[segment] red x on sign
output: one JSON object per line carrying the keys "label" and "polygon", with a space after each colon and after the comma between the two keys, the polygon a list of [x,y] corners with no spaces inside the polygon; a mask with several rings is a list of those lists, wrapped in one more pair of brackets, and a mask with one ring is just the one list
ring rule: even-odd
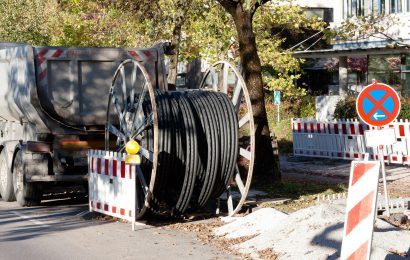
{"label": "red x on sign", "polygon": [[373,126],[382,126],[386,125],[390,123],[396,119],[400,111],[400,99],[397,93],[394,89],[387,85],[379,83],[375,83],[364,88],[360,93],[356,101],[356,106],[357,112],[360,118],[366,123]]}

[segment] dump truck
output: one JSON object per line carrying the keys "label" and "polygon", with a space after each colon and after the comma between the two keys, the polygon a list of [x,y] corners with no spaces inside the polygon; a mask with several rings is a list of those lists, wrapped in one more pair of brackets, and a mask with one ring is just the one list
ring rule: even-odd
{"label": "dump truck", "polygon": [[86,185],[88,168],[87,157],[88,149],[104,148],[104,132],[109,92],[113,75],[120,62],[131,58],[142,63],[148,72],[154,88],[166,90],[167,86],[164,58],[164,53],[169,45],[159,44],[152,48],[143,49],[125,48],[63,47],[42,46],[38,47],[22,43],[0,43],[0,195],[4,201],[17,201],[22,207],[40,204],[43,193],[50,190],[56,191],[72,186]]}

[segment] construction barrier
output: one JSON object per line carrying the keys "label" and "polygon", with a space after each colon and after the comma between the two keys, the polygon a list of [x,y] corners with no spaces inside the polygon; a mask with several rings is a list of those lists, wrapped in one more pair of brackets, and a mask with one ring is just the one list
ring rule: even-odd
{"label": "construction barrier", "polygon": [[125,154],[98,150],[89,150],[89,154],[88,158],[89,162],[89,206],[90,212],[94,211],[133,222],[133,228],[135,223],[136,211],[136,166],[125,164]]}
{"label": "construction barrier", "polygon": [[[369,155],[369,159],[378,160],[379,148],[375,147],[367,148],[365,144],[364,133],[367,130],[383,129],[367,125],[357,120],[351,120],[319,121],[312,119],[292,119],[293,151],[295,156],[319,157],[345,159],[364,159],[366,155]],[[410,165],[410,123],[406,120],[397,120],[386,126],[388,128],[394,128],[397,142],[395,144],[383,147],[384,161],[387,163]]]}
{"label": "construction barrier", "polygon": [[380,164],[378,161],[363,161],[361,162],[352,162],[351,169],[348,194],[342,244],[341,253],[341,259],[355,259],[360,260],[369,259],[373,232],[373,226],[375,217],[377,193],[379,176]]}

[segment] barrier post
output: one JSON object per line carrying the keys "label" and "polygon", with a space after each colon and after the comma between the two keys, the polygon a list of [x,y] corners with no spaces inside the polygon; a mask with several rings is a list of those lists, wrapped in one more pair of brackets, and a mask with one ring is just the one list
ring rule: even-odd
{"label": "barrier post", "polygon": [[390,209],[389,204],[390,206],[389,200],[389,196],[387,190],[387,185],[385,168],[384,155],[383,151],[384,149],[383,145],[379,145],[379,158],[381,166],[381,170],[383,181],[384,191],[386,206],[386,211],[388,218],[390,215]]}
{"label": "barrier post", "polygon": [[341,250],[341,259],[357,260],[370,259],[373,230],[376,210],[376,206],[380,164],[376,161],[353,161],[351,164],[348,195],[347,201],[342,245]]}
{"label": "barrier post", "polygon": [[138,194],[136,186],[137,184],[137,177],[136,166],[134,165],[130,165],[131,170],[130,170],[133,175],[134,182],[133,180],[132,190],[133,188],[132,194],[134,194],[136,195],[132,197],[133,212],[132,210],[132,231],[135,231],[136,217],[137,207],[136,202],[138,199]]}

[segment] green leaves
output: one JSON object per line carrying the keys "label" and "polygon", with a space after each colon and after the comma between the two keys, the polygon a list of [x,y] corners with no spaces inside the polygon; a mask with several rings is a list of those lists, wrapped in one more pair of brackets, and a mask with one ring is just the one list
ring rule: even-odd
{"label": "green leaves", "polygon": [[47,27],[47,22],[55,9],[56,3],[50,0],[0,0],[0,41],[21,42],[26,42],[38,45],[47,45],[50,41],[52,37]]}
{"label": "green leaves", "polygon": [[[300,6],[295,5],[289,0],[287,5],[282,3],[276,2],[273,4],[262,6],[259,11],[255,14],[254,21],[254,26],[258,47],[258,51],[263,67],[263,78],[266,88],[271,91],[276,90],[280,90],[283,94],[284,98],[291,100],[296,100],[305,95],[307,90],[295,87],[295,82],[300,76],[300,64],[304,61],[293,57],[289,47],[284,43],[287,41],[292,42],[292,36],[302,34],[307,30],[312,31],[321,30],[326,26],[324,22],[317,18],[310,18],[306,16]],[[308,37],[303,36],[302,40]],[[288,35],[286,32],[292,32]]]}

